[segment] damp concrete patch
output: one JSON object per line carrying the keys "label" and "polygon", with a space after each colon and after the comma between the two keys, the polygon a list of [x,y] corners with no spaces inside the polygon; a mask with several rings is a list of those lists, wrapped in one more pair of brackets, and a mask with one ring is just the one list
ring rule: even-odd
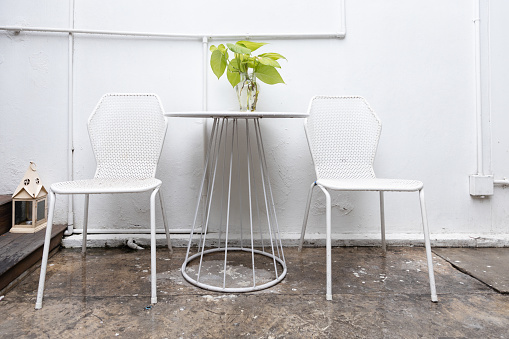
{"label": "damp concrete patch", "polygon": [[434,248],[433,252],[450,263],[459,270],[477,279],[500,293],[509,294],[509,248]]}

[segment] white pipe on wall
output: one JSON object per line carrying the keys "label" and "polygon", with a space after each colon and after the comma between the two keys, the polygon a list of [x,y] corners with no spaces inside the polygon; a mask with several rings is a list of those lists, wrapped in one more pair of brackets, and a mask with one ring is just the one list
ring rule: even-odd
{"label": "white pipe on wall", "polygon": [[509,179],[507,179],[503,178],[505,179],[495,180],[494,181],[494,185],[496,185],[509,186]]}
{"label": "white pipe on wall", "polygon": [[[207,84],[208,56],[209,49],[208,38],[204,36],[202,39],[202,110],[207,112],[208,106],[208,88]],[[203,119],[203,141],[205,146],[203,149],[203,168],[205,169],[206,167],[208,143],[209,142],[208,138],[207,119]],[[202,224],[204,224],[206,216],[205,209],[203,209],[202,220]],[[209,186],[208,185],[208,173],[206,173],[205,180],[205,187]],[[207,192],[203,191],[201,201],[205,202],[206,200],[204,198]]]}
{"label": "white pipe on wall", "polygon": [[475,71],[476,93],[476,129],[477,151],[477,175],[484,175],[483,153],[483,149],[482,116],[482,104],[481,99],[482,95],[481,74],[481,68],[480,25],[480,0],[475,0],[475,16],[474,20],[475,30]]}
{"label": "white pipe on wall", "polygon": [[491,132],[491,84],[490,31],[490,0],[474,0],[475,6],[475,16],[474,20],[475,30],[475,69],[476,117],[477,165],[477,175],[483,177],[492,175]]}
{"label": "white pipe on wall", "polygon": [[207,110],[207,77],[208,61],[207,63],[208,57],[208,39],[205,35],[202,38],[202,59],[203,63],[202,64],[203,68],[202,72],[202,110],[205,111]]}
{"label": "white pipe on wall", "polygon": [[482,120],[483,146],[483,171],[484,175],[493,175],[492,162],[492,140],[491,117],[491,44],[490,21],[490,0],[479,0],[480,4],[480,14],[481,20],[479,23],[480,27],[481,69],[481,77],[482,97],[481,101],[483,122]]}
{"label": "white pipe on wall", "polygon": [[[492,177],[491,137],[491,85],[490,30],[490,0],[474,0],[475,6],[475,57],[476,89],[476,122],[477,126],[476,130],[477,136],[477,176]],[[504,178],[503,180],[493,180],[493,185],[499,185],[504,186],[509,185],[509,180]]]}
{"label": "white pipe on wall", "polygon": [[104,35],[127,36],[152,37],[159,37],[180,39],[187,40],[201,40],[205,37],[216,40],[243,39],[275,39],[279,40],[308,39],[330,39],[345,38],[345,32],[329,33],[279,33],[253,34],[190,34],[168,33],[136,32],[138,31],[115,31],[101,30],[79,29],[69,28],[69,29],[46,27],[34,27],[12,26],[1,26],[0,30],[5,30],[17,32],[21,32],[25,31],[32,32],[43,32],[62,33],[83,34]]}

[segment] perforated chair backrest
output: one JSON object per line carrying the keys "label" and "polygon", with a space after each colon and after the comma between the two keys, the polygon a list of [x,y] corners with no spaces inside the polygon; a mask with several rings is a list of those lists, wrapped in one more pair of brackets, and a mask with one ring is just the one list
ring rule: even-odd
{"label": "perforated chair backrest", "polygon": [[162,106],[158,97],[154,94],[106,94],[100,100],[88,121],[88,130],[97,164],[95,178],[106,179],[145,179],[154,178],[166,131],[166,123]]}
{"label": "perforated chair backrest", "polygon": [[309,108],[309,116],[305,122],[306,133],[315,168],[317,179],[341,179],[364,178],[375,178],[373,165],[381,129],[381,122],[363,97],[340,97],[316,96],[311,101]]}

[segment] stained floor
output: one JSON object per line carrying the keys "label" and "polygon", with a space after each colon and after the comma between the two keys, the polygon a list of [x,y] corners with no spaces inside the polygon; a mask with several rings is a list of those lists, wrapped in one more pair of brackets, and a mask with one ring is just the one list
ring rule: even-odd
{"label": "stained floor", "polygon": [[509,248],[436,248],[433,252],[449,262],[456,268],[476,278],[500,293],[509,293]]}
{"label": "stained floor", "polygon": [[265,338],[509,338],[509,295],[498,293],[473,277],[458,270],[441,257],[434,255],[435,271],[439,303],[431,303],[430,297],[424,248],[390,248],[384,257],[379,248],[361,247],[333,248],[333,302],[325,301],[325,248],[306,248],[300,253],[294,248],[285,248],[288,276],[278,285],[261,291],[242,294],[224,294],[203,290],[187,283],[179,272],[185,256],[185,249],[175,249],[173,256],[165,249],[158,249],[158,303],[150,306],[150,252],[146,250],[137,251],[129,249],[90,249],[84,259],[79,250],[63,249],[50,259],[49,263],[43,309],[35,311],[34,307],[39,274],[39,268],[33,271],[0,301],[0,337],[5,338],[92,338],[236,338],[240,337]]}

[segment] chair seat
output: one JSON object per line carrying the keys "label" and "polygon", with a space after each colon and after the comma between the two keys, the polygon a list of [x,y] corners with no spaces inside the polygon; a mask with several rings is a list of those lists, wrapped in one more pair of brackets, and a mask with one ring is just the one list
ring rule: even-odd
{"label": "chair seat", "polygon": [[394,179],[374,178],[364,178],[362,179],[320,179],[315,182],[317,184],[333,190],[358,191],[418,191],[423,188],[423,184],[421,181],[413,180]]}
{"label": "chair seat", "polygon": [[146,179],[92,179],[61,182],[55,183],[51,185],[51,190],[56,193],[61,194],[89,194],[112,193],[131,193],[142,192],[154,189],[162,184],[161,180],[154,178],[150,178]]}

